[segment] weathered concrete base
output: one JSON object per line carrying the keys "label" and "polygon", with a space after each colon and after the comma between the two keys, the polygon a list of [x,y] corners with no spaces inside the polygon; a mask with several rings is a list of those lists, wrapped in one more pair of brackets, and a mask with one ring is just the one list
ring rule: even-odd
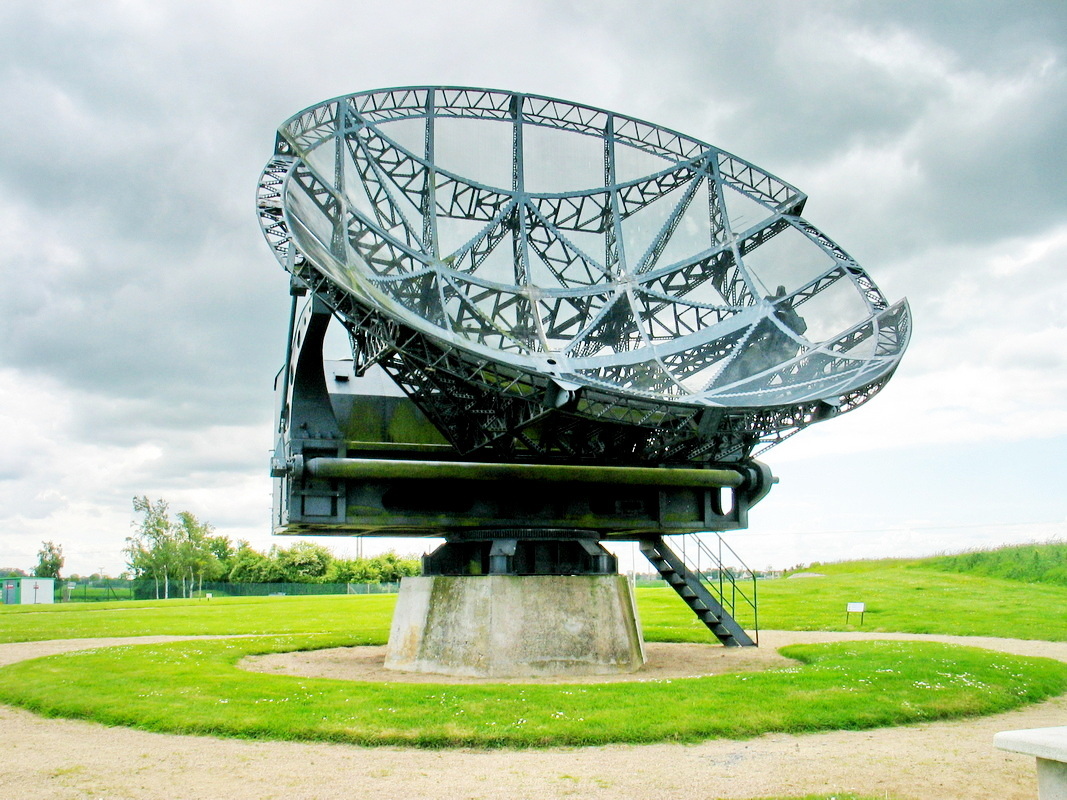
{"label": "weathered concrete base", "polygon": [[460,676],[493,677],[526,677],[631,673],[645,664],[645,653],[632,589],[627,578],[619,575],[527,576],[490,575],[486,576],[432,576],[403,578],[391,630],[385,667],[396,670]]}

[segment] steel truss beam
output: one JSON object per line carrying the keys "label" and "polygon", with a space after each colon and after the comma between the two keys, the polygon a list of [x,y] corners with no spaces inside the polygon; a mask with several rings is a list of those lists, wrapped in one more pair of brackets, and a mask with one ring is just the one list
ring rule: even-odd
{"label": "steel truss beam", "polygon": [[[310,108],[283,124],[257,200],[264,232],[281,263],[331,309],[350,331],[358,368],[379,363],[463,454],[534,461],[581,460],[605,463],[729,463],[743,461],[805,427],[864,403],[889,380],[909,340],[910,318],[906,302],[890,304],[862,268],[828,237],[799,216],[807,198],[802,192],[744,160],[674,131],[603,110],[534,95],[460,87],[409,87],[349,95]],[[587,176],[580,180],[552,172],[547,152]],[[461,139],[486,135],[485,158]],[[486,166],[496,151],[510,153],[508,165]],[[600,179],[591,179],[593,160],[602,161]]]}

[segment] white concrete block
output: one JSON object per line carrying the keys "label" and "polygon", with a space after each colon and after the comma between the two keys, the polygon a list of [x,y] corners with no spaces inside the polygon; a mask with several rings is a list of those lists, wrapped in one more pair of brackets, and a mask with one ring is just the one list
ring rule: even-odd
{"label": "white concrete block", "polygon": [[1037,757],[1038,794],[1039,800],[1067,800],[1067,726],[1002,732],[995,734],[994,745],[1000,749]]}

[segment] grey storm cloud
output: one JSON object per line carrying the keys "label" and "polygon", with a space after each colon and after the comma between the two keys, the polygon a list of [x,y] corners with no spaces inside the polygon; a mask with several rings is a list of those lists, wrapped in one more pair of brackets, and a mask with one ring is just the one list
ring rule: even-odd
{"label": "grey storm cloud", "polygon": [[[923,178],[917,192],[898,203],[885,223],[895,234],[879,241],[880,249],[914,250],[936,239],[948,243],[1039,231],[1061,217],[1067,207],[1059,169],[1064,157],[1062,132],[1067,124],[1067,10],[1059,3],[841,2],[715,4],[699,15],[683,3],[658,4],[657,13],[643,17],[640,2],[582,4],[582,25],[604,25],[617,38],[619,58],[626,63],[637,94],[656,109],[657,118],[750,159],[788,180],[855,147],[897,152]],[[859,191],[849,202],[880,203]]]}

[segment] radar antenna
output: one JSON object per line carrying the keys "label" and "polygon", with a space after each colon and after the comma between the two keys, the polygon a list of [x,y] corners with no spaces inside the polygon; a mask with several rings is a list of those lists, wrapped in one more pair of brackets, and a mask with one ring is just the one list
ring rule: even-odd
{"label": "radar antenna", "polygon": [[[290,355],[278,381],[281,412],[275,458],[275,528],[286,533],[445,536],[446,544],[423,559],[425,576],[615,576],[616,559],[600,542],[633,539],[724,644],[754,644],[698,569],[680,560],[663,536],[739,529],[775,480],[755,456],[809,425],[854,409],[876,394],[896,370],[910,333],[907,301],[890,304],[861,266],[801,215],[807,197],[795,187],[738,157],[678,132],[609,111],[532,94],[463,87],[408,87],[349,94],[306,109],[284,123],[259,185],[258,206],[264,234],[293,283]],[[344,327],[352,346],[352,361],[322,363],[322,339],[331,318]]]}

